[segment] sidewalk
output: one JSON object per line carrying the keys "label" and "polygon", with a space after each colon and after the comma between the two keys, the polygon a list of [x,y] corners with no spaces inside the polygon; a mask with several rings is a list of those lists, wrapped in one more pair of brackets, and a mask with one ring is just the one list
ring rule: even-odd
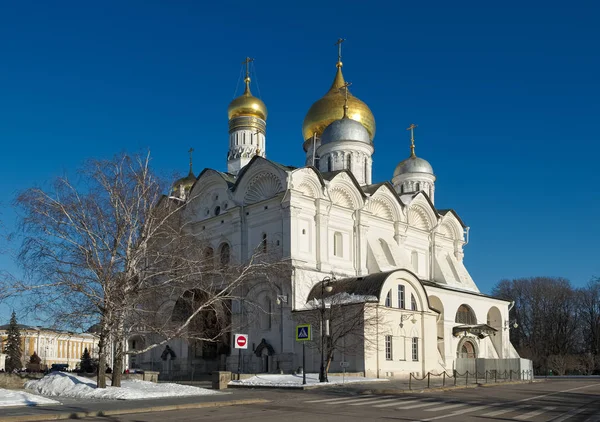
{"label": "sidewalk", "polygon": [[192,408],[228,406],[243,404],[262,403],[267,402],[250,391],[238,391],[234,394],[228,390],[223,394],[219,395],[171,398],[144,400],[86,400],[84,403],[81,399],[65,398],[56,399],[62,403],[58,405],[7,407],[0,407],[0,421],[5,422],[30,421],[69,419],[74,419],[92,416],[162,411]]}

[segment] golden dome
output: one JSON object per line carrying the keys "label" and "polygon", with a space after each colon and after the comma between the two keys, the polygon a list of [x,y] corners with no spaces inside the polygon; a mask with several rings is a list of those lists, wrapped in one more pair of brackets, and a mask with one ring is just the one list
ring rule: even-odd
{"label": "golden dome", "polygon": [[188,176],[181,178],[174,182],[173,187],[173,192],[179,193],[180,188],[182,188],[187,192],[189,191],[197,179],[196,178],[191,169],[188,175]]}
{"label": "golden dome", "polygon": [[[344,114],[343,108],[345,99],[344,88],[345,81],[341,69],[342,63],[338,62],[337,67],[338,69],[332,85],[328,92],[311,106],[303,122],[303,132],[304,140],[309,141],[315,132],[320,137],[326,127],[334,121],[342,118]],[[376,127],[374,117],[370,109],[364,102],[348,93],[348,117],[361,123],[367,130],[371,139],[375,136]]]}
{"label": "golden dome", "polygon": [[240,96],[236,98],[229,104],[228,111],[228,116],[229,120],[241,116],[251,116],[259,118],[266,121],[267,117],[267,108],[263,101],[253,96],[250,91],[250,78],[246,76],[245,81],[246,86],[244,93]]}

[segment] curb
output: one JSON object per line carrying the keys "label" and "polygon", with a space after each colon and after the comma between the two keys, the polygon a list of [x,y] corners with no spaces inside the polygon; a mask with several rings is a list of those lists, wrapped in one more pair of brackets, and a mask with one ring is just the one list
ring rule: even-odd
{"label": "curb", "polygon": [[179,410],[205,408],[222,407],[240,405],[268,403],[271,400],[259,399],[242,399],[240,400],[234,400],[218,402],[212,402],[190,403],[178,405],[173,405],[155,406],[143,408],[105,410],[82,412],[59,413],[53,414],[25,415],[11,416],[3,418],[0,417],[0,421],[5,422],[45,421],[50,420],[80,419],[90,417],[97,417],[141,413],[158,412]]}

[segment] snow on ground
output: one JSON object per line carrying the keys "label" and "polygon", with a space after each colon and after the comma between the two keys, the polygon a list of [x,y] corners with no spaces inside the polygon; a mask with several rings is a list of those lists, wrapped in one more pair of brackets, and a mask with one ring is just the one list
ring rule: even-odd
{"label": "snow on ground", "polygon": [[168,383],[155,383],[137,380],[123,380],[120,388],[108,387],[104,389],[97,388],[95,380],[77,376],[69,373],[54,372],[39,380],[30,381],[25,384],[25,388],[46,396],[61,397],[69,397],[95,399],[115,399],[128,400],[169,397],[194,396],[222,394],[217,391],[191,386]]}
{"label": "snow on ground", "polygon": [[0,407],[9,406],[31,406],[53,404],[61,404],[54,400],[42,397],[30,393],[22,392],[24,391],[9,390],[0,388]]}
{"label": "snow on ground", "polygon": [[[292,374],[282,375],[266,374],[264,375],[258,375],[247,379],[230,381],[229,385],[260,387],[302,387],[303,376]],[[387,379],[380,379],[350,376],[345,377],[336,375],[328,375],[329,382],[319,383],[319,374],[311,373],[307,373],[306,376],[307,385],[312,386],[319,386],[336,385],[346,383],[353,383],[372,382],[387,381]]]}

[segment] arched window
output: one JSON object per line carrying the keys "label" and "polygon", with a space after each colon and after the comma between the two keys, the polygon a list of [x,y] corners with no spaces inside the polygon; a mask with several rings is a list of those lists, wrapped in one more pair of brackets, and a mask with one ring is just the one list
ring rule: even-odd
{"label": "arched window", "polygon": [[389,290],[386,296],[385,305],[386,307],[390,307],[392,306],[391,291],[392,290]]}
{"label": "arched window", "polygon": [[327,158],[327,171],[330,172],[332,171],[332,158],[330,154]]}
{"label": "arched window", "polygon": [[265,233],[263,233],[262,238],[262,249],[263,253],[267,253],[268,248],[267,245],[268,240],[267,239],[267,234]]}
{"label": "arched window", "polygon": [[214,210],[214,212],[215,216],[221,215],[220,214],[221,210],[221,207],[220,206],[216,206]]}
{"label": "arched window", "polygon": [[399,284],[398,287],[398,308],[403,309],[405,309],[405,286],[401,284]]}
{"label": "arched window", "polygon": [[411,310],[417,311],[418,309],[417,302],[415,297],[414,294],[411,293]]}
{"label": "arched window", "polygon": [[333,252],[334,256],[339,257],[343,257],[343,237],[341,233],[339,232],[334,232],[333,241]]}
{"label": "arched window", "polygon": [[420,191],[420,184],[418,181],[415,186],[415,190],[418,191]]}
{"label": "arched window", "polygon": [[220,262],[222,266],[229,264],[230,260],[230,248],[229,244],[225,243],[223,243],[220,249]]}
{"label": "arched window", "polygon": [[417,274],[419,272],[418,257],[418,252],[416,251],[412,251],[411,254],[411,263],[414,270]]}
{"label": "arched window", "polygon": [[214,263],[214,251],[211,247],[207,247],[204,251],[203,256],[204,265],[208,267],[213,267]]}
{"label": "arched window", "polygon": [[367,178],[368,172],[368,162],[367,158],[365,158],[364,163],[364,180],[365,184],[368,183],[368,176]]}
{"label": "arched window", "polygon": [[347,154],[346,159],[346,166],[347,170],[352,171],[352,158],[350,154]]}
{"label": "arched window", "polygon": [[478,324],[473,310],[467,305],[462,304],[458,309],[456,315],[455,322],[457,323],[469,325],[473,325]]}

